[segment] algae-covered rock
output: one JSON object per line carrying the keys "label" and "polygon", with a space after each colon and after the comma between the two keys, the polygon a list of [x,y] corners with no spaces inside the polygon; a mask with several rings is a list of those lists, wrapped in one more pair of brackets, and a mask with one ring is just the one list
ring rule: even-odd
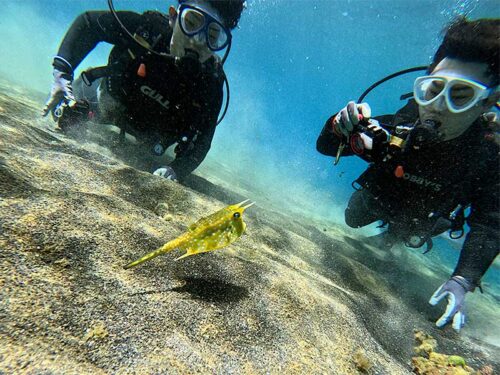
{"label": "algae-covered rock", "polygon": [[423,375],[462,375],[473,374],[478,375],[482,373],[475,370],[467,365],[463,357],[456,355],[448,355],[436,352],[437,342],[433,337],[419,330],[414,333],[415,340],[421,345],[415,347],[415,351],[420,355],[412,358],[413,372]]}
{"label": "algae-covered rock", "polygon": [[479,374],[482,375],[494,375],[494,370],[492,366],[490,365],[485,365],[479,370]]}
{"label": "algae-covered rock", "polygon": [[431,361],[440,365],[442,365],[444,366],[449,364],[448,357],[449,359],[449,356],[444,354],[435,352],[431,352],[428,357]]}
{"label": "algae-covered rock", "polygon": [[463,357],[455,355],[450,355],[448,358],[448,363],[453,366],[459,366],[466,367],[466,363]]}
{"label": "algae-covered rock", "polygon": [[418,355],[426,356],[424,355],[428,355],[434,351],[437,346],[437,341],[431,336],[427,334],[420,330],[415,330],[414,335],[415,339],[419,345],[413,348]]}

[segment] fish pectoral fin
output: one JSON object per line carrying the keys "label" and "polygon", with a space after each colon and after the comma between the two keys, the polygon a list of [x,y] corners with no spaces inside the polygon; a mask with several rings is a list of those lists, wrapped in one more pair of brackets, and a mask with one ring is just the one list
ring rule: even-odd
{"label": "fish pectoral fin", "polygon": [[185,250],[187,252],[174,260],[176,261],[185,258],[189,256],[197,254],[197,252],[196,248],[190,247],[183,247],[179,249],[181,250]]}
{"label": "fish pectoral fin", "polygon": [[209,252],[220,249],[218,248],[214,248],[202,250],[195,249],[189,248],[191,249],[186,249],[187,252],[181,256],[175,259],[176,261],[186,257],[198,254]]}
{"label": "fish pectoral fin", "polygon": [[187,251],[186,253],[179,257],[174,260],[177,261],[186,257],[197,254],[194,252]]}

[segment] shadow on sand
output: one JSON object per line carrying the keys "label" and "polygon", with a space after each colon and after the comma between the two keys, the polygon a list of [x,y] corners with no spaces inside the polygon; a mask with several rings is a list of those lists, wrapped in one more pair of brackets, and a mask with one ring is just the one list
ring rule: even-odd
{"label": "shadow on sand", "polygon": [[187,293],[194,299],[198,299],[211,302],[218,302],[222,303],[235,302],[248,298],[249,294],[247,288],[236,285],[211,278],[209,279],[189,277],[180,279],[185,282],[185,285],[172,288],[171,291],[181,293]]}

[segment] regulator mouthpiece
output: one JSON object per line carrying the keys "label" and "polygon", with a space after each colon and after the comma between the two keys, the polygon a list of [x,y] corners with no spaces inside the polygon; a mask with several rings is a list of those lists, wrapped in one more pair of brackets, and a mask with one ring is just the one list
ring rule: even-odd
{"label": "regulator mouthpiece", "polygon": [[432,145],[436,143],[440,140],[440,134],[438,130],[441,124],[436,121],[428,119],[423,122],[419,122],[411,131],[407,143],[407,147],[412,147],[416,149]]}
{"label": "regulator mouthpiece", "polygon": [[201,64],[199,60],[199,54],[195,51],[188,49],[185,50],[185,55],[177,59],[177,65],[187,76],[196,77],[200,75],[202,68]]}

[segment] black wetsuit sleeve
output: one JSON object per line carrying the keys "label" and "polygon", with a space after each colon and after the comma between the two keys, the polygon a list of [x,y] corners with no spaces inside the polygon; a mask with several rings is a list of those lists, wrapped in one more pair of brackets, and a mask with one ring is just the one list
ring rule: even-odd
{"label": "black wetsuit sleeve", "polygon": [[182,180],[197,168],[205,158],[210,149],[212,140],[215,133],[215,125],[211,128],[206,130],[198,134],[197,139],[193,142],[193,146],[192,148],[177,154],[175,160],[170,165],[174,170],[176,172],[178,179]]}
{"label": "black wetsuit sleeve", "polygon": [[470,231],[467,236],[460,254],[459,260],[453,275],[460,275],[475,285],[479,285],[480,279],[484,275],[499,253],[500,245],[500,179],[498,167],[498,158],[494,158],[487,167],[488,175],[481,179],[481,187],[476,188],[474,194],[475,196],[471,204],[471,214],[467,221],[470,227]]}
{"label": "black wetsuit sleeve", "polygon": [[[74,70],[88,54],[91,51],[101,42],[106,42],[115,45],[126,45],[132,43],[129,36],[127,36],[110,11],[88,11],[77,17],[67,32],[60,45],[57,56],[61,57],[67,61]],[[117,13],[121,21],[128,30],[135,30],[139,27],[141,20],[141,15],[137,13],[128,11],[121,11]],[[59,61],[56,58],[54,65]]]}
{"label": "black wetsuit sleeve", "polygon": [[208,90],[205,97],[206,101],[206,110],[202,112],[201,119],[192,118],[192,122],[198,125],[199,131],[196,138],[190,147],[177,153],[175,159],[170,165],[176,173],[178,178],[181,180],[192,172],[202,163],[211,147],[212,140],[214,136],[217,124],[218,116],[222,106],[223,96],[223,81],[216,83],[213,90]]}
{"label": "black wetsuit sleeve", "polygon": [[[335,157],[337,153],[339,147],[341,143],[342,138],[337,135],[333,130],[332,122],[336,115],[337,114],[333,114],[326,122],[318,138],[316,143],[316,147],[317,151],[324,155],[331,156]],[[341,156],[346,156],[353,155],[353,152],[348,148],[350,147],[345,147],[343,151]]]}

